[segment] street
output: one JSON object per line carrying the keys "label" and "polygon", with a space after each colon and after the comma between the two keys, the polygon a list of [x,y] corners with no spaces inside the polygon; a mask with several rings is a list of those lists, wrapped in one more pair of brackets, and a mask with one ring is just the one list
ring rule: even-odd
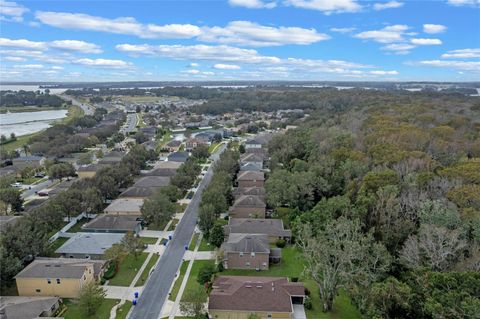
{"label": "street", "polygon": [[31,187],[31,189],[26,189],[21,193],[21,197],[24,199],[26,199],[31,196],[34,195],[36,191],[40,191],[44,189],[49,187],[53,182],[50,180],[46,180],[46,181],[39,183]]}
{"label": "street", "polygon": [[[176,227],[173,238],[167,245],[166,250],[160,258],[155,270],[151,276],[130,316],[131,319],[155,319],[159,318],[162,308],[168,296],[169,291],[171,287],[181,263],[185,252],[185,245],[188,245],[195,229],[202,192],[209,183],[213,175],[213,163],[205,175],[185,212],[184,216]],[[226,144],[223,144],[216,153],[212,154],[211,158],[214,162],[218,160],[220,155],[226,148]]]}
{"label": "street", "polygon": [[136,128],[137,118],[136,114],[129,113],[123,126],[121,127],[120,132],[124,133],[126,135],[130,133],[131,132],[135,131]]}
{"label": "street", "polygon": [[60,97],[65,100],[73,102],[72,103],[72,105],[81,107],[85,114],[86,115],[93,115],[94,113],[94,108],[90,105],[82,103],[74,99],[73,97],[65,95],[60,94],[56,94]]}

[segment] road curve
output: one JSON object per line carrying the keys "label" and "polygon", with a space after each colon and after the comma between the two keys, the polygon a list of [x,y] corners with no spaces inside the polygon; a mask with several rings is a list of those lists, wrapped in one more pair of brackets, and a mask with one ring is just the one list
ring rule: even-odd
{"label": "road curve", "polygon": [[[186,210],[184,215],[180,222],[176,227],[173,238],[167,245],[166,249],[160,258],[155,270],[152,274],[129,318],[132,319],[158,319],[175,277],[175,275],[180,266],[185,252],[185,245],[188,245],[195,229],[202,192],[209,183],[213,175],[213,165],[211,165],[201,182],[189,205]],[[220,155],[226,148],[226,143],[212,155],[213,161],[217,161]]]}

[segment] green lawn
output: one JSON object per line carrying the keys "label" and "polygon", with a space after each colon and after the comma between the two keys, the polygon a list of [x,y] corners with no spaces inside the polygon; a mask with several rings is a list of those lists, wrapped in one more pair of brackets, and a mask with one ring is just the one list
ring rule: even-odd
{"label": "green lawn", "polygon": [[208,151],[209,151],[210,154],[212,154],[220,143],[212,143],[209,147]]}
{"label": "green lawn", "polygon": [[133,255],[129,254],[125,256],[123,260],[120,262],[118,271],[113,278],[109,280],[109,285],[116,286],[129,286],[140,268],[141,268],[148,255],[147,253],[142,253],[138,255],[136,261]]}
{"label": "green lawn", "polygon": [[116,319],[125,319],[128,313],[132,306],[132,302],[130,301],[125,301],[125,303],[117,309],[116,314]]}
{"label": "green lawn", "polygon": [[193,236],[189,245],[189,250],[192,251],[193,251],[196,245],[199,235],[198,233],[195,233]]}
{"label": "green lawn", "polygon": [[312,319],[357,319],[361,317],[357,309],[351,304],[350,300],[342,291],[335,300],[334,304],[333,311],[329,313],[323,313],[319,293],[319,289],[314,280],[302,278],[303,266],[304,263],[302,253],[294,247],[290,246],[282,249],[282,261],[278,264],[269,266],[269,270],[260,271],[250,270],[242,270],[232,269],[226,270],[218,275],[269,276],[281,276],[290,278],[295,277],[299,278],[305,285],[311,292],[310,296],[312,299],[313,309],[309,310],[306,310],[307,318]]}
{"label": "green lawn", "polygon": [[22,183],[25,185],[30,185],[34,183],[36,183],[42,180],[46,180],[46,178],[42,178],[32,177],[30,178],[24,179]]}
{"label": "green lawn", "polygon": [[21,136],[17,136],[16,140],[5,144],[1,145],[1,148],[6,151],[11,151],[22,147],[23,145],[28,143],[29,139],[40,133],[38,132],[35,133]]}
{"label": "green lawn", "polygon": [[[193,264],[184,292],[189,291],[197,289],[202,287],[197,281],[197,277],[200,270],[204,266],[209,264],[214,265],[216,261],[212,260],[195,260]],[[184,300],[185,293],[182,297],[182,301],[187,301],[189,300]]]}
{"label": "green lawn", "polygon": [[97,310],[94,315],[88,317],[83,313],[78,305],[75,300],[68,299],[64,299],[64,304],[67,308],[67,311],[62,315],[66,319],[84,319],[88,318],[97,319],[108,319],[110,316],[110,312],[113,306],[119,302],[119,300],[109,299],[104,299],[101,305]]}
{"label": "green lawn", "polygon": [[60,237],[55,240],[55,241],[51,243],[50,247],[52,251],[53,252],[62,246],[69,238],[64,237]]}
{"label": "green lawn", "polygon": [[175,283],[169,296],[169,300],[174,301],[175,301],[176,298],[184,276],[189,262],[185,261],[181,264],[180,271],[178,277],[175,281]]}
{"label": "green lawn", "polygon": [[[214,249],[214,247],[207,242],[203,236],[198,251],[213,251]],[[200,234],[194,234],[194,236],[193,236],[189,246],[189,250],[193,251],[196,245],[199,235]]]}
{"label": "green lawn", "polygon": [[155,254],[153,254],[142,274],[139,279],[135,285],[136,286],[143,286],[147,280],[148,279],[151,268],[156,264],[159,258],[159,255]]}
{"label": "green lawn", "polygon": [[161,225],[155,224],[148,224],[147,229],[150,230],[154,230],[163,231],[165,228],[168,222],[167,223],[159,224]]}
{"label": "green lawn", "polygon": [[151,245],[156,243],[158,239],[159,238],[151,237],[139,237],[140,241],[145,244],[151,244]]}
{"label": "green lawn", "polygon": [[77,222],[75,225],[70,228],[67,232],[71,233],[75,233],[80,232],[82,231],[81,227],[85,224],[90,221],[90,219],[84,218],[83,218],[78,221]]}
{"label": "green lawn", "polygon": [[176,227],[179,221],[177,218],[174,218],[170,224],[167,231],[173,231]]}

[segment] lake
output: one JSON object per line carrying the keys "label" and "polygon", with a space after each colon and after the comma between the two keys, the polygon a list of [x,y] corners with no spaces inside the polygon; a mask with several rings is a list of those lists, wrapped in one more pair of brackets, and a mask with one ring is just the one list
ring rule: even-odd
{"label": "lake", "polygon": [[15,133],[16,136],[28,135],[45,129],[50,127],[53,122],[66,117],[68,111],[64,109],[60,110],[55,110],[32,112],[8,113],[0,114],[0,133],[5,136],[9,137],[11,133]]}
{"label": "lake", "polygon": [[[21,90],[28,91],[35,91],[39,90],[40,92],[44,92],[45,89],[40,89],[38,85],[8,85],[0,84],[0,90],[2,90],[7,91],[5,90],[17,91]],[[66,91],[66,89],[64,88],[49,88],[51,94],[60,94]]]}

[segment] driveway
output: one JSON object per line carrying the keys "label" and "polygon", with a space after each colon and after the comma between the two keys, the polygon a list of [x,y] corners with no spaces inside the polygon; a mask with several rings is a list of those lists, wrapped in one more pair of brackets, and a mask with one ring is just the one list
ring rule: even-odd
{"label": "driveway", "polygon": [[293,311],[294,311],[293,315],[293,319],[307,319],[304,307],[304,305],[294,304],[293,305]]}

